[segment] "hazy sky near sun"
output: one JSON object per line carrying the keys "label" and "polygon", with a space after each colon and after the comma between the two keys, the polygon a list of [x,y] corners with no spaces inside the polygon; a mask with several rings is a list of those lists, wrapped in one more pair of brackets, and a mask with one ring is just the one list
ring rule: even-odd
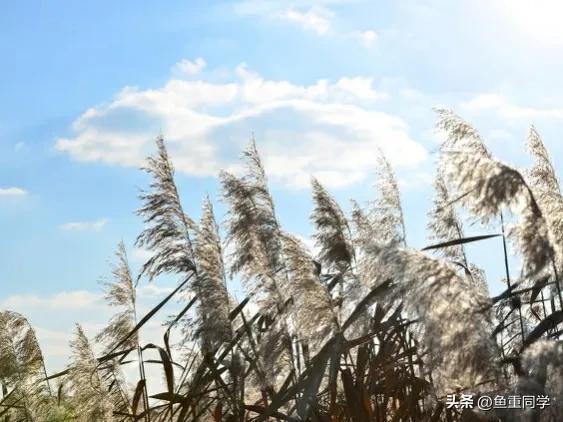
{"label": "hazy sky near sun", "polygon": [[[438,139],[434,132],[433,106],[451,107],[479,129],[497,157],[521,167],[530,164],[522,146],[529,124],[534,123],[551,151],[557,168],[563,171],[563,94],[563,27],[559,23],[563,5],[556,0],[426,1],[323,0],[319,1],[95,1],[26,1],[4,4],[0,16],[0,93],[0,306],[29,314],[54,366],[60,366],[67,352],[68,334],[74,320],[83,321],[92,335],[109,314],[100,305],[98,278],[109,273],[107,262],[120,238],[130,247],[131,260],[137,267],[147,253],[132,246],[142,224],[133,212],[139,205],[137,193],[149,180],[137,169],[153,148],[156,135],[164,134],[178,172],[178,181],[187,212],[198,219],[201,200],[207,192],[216,201],[220,193],[216,177],[219,168],[238,170],[237,157],[253,132],[263,157],[284,228],[306,237],[312,232],[307,221],[311,209],[309,177],[315,174],[347,209],[350,198],[371,199],[376,147],[383,149],[397,170],[402,189],[409,242],[414,248],[426,245],[425,217],[432,195],[433,162]],[[469,255],[486,268],[492,280],[501,276],[493,267],[501,252],[496,246],[486,253],[470,246]],[[146,306],[174,283],[169,280],[143,290]],[[217,204],[220,219],[225,207]],[[479,234],[490,229],[470,228]]]}

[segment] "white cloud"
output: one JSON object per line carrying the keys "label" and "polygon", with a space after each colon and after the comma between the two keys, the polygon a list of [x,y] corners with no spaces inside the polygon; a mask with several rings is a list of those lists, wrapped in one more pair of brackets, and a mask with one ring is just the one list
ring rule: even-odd
{"label": "white cloud", "polygon": [[79,160],[104,162],[110,164],[136,167],[143,163],[146,156],[152,149],[155,136],[162,130],[178,171],[194,176],[215,176],[221,168],[238,169],[238,155],[250,136],[254,132],[268,172],[273,180],[294,187],[308,186],[310,175],[315,175],[328,186],[342,186],[361,181],[375,168],[378,146],[386,153],[393,164],[399,167],[416,165],[427,156],[424,147],[410,138],[407,124],[399,117],[380,111],[378,105],[387,95],[375,89],[373,79],[361,77],[344,77],[334,82],[319,80],[311,84],[301,85],[286,81],[268,80],[240,65],[235,70],[233,80],[219,83],[206,80],[170,80],[161,88],[144,90],[128,87],[122,90],[107,104],[91,108],[73,123],[74,137],[57,140],[56,148]]}
{"label": "white cloud", "polygon": [[350,33],[351,38],[358,40],[361,43],[366,47],[370,47],[374,45],[378,38],[378,36],[376,32],[372,30],[365,30],[363,31],[357,30]]}
{"label": "white cloud", "polygon": [[289,0],[282,2],[278,0],[243,0],[233,3],[233,9],[237,14],[244,15],[268,14],[285,9],[289,6],[290,7],[302,8],[307,7],[324,7],[336,5],[349,5],[353,3],[360,3],[366,0]]}
{"label": "white cloud", "polygon": [[132,249],[130,254],[133,261],[137,263],[143,264],[144,263],[153,256],[152,252],[148,250],[143,248],[136,247]]}
{"label": "white cloud", "polygon": [[21,188],[15,187],[8,187],[6,188],[0,188],[0,197],[19,197],[27,195],[28,193],[27,191]]}
{"label": "white cloud", "polygon": [[279,18],[298,24],[306,30],[310,30],[313,31],[319,35],[325,35],[330,29],[331,24],[329,19],[332,14],[325,9],[317,10],[311,9],[305,12],[304,12],[291,9],[279,14]]}
{"label": "white cloud", "polygon": [[363,30],[353,30],[348,32],[338,30],[339,26],[350,26],[348,25],[340,25],[341,21],[345,20],[341,14],[334,13],[330,7],[335,6],[344,6],[351,7],[353,3],[360,3],[364,0],[291,0],[283,2],[267,0],[244,0],[235,3],[233,9],[234,13],[245,16],[256,15],[269,20],[279,20],[298,25],[305,30],[311,31],[321,36],[330,34],[336,37],[349,39],[360,43],[366,47],[371,47],[378,40],[378,35],[373,29]]}
{"label": "white cloud", "polygon": [[14,150],[16,151],[19,151],[25,148],[26,145],[25,142],[19,141],[21,142],[17,142],[14,146]]}
{"label": "white cloud", "polygon": [[172,287],[166,287],[160,286],[153,284],[148,284],[137,288],[137,296],[140,297],[152,298],[159,297],[162,299],[167,295],[171,293],[175,289]]}
{"label": "white cloud", "polygon": [[343,77],[334,84],[334,95],[341,101],[347,101],[352,102],[355,100],[378,100],[389,99],[387,94],[378,92],[373,89],[373,84],[374,82],[372,78],[357,77],[351,78]]}
{"label": "white cloud", "polygon": [[199,56],[195,61],[191,61],[184,59],[179,62],[174,66],[173,71],[182,74],[194,75],[198,74],[205,68],[206,64],[205,60]]}
{"label": "white cloud", "polygon": [[99,231],[107,224],[108,220],[104,218],[96,221],[84,221],[70,222],[59,225],[60,229],[67,231]]}
{"label": "white cloud", "polygon": [[509,119],[522,119],[545,118],[563,119],[563,108],[543,108],[523,107],[510,103],[508,99],[504,96],[499,94],[481,94],[461,104],[465,110],[472,112],[493,111],[497,113],[502,117]]}
{"label": "white cloud", "polygon": [[32,308],[46,308],[52,310],[86,309],[99,306],[100,302],[101,296],[88,291],[81,290],[79,291],[60,292],[50,296],[26,295],[13,295],[0,302],[0,309],[5,309],[19,311]]}
{"label": "white cloud", "polygon": [[[24,294],[10,296],[0,302],[0,310],[9,310],[21,313],[28,318],[31,325],[36,331],[50,373],[62,370],[68,362],[70,351],[69,342],[74,335],[74,329],[76,321],[81,324],[90,340],[105,326],[116,309],[109,306],[101,293],[84,290],[70,290],[44,295]],[[153,284],[139,287],[137,291],[138,314],[142,316],[156,305],[172,289]],[[147,342],[162,343],[163,323],[169,313],[178,309],[179,305],[171,301],[167,309],[146,324],[141,331],[142,341]],[[99,354],[101,352],[99,344],[94,346]]]}

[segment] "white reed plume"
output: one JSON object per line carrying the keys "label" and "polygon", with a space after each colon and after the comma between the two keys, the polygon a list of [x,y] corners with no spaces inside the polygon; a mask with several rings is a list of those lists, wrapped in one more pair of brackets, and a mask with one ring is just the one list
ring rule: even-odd
{"label": "white reed plume", "polygon": [[311,218],[316,230],[314,236],[315,242],[319,249],[319,260],[330,270],[335,270],[344,273],[350,269],[354,258],[354,250],[352,245],[351,232],[343,212],[337,203],[320,183],[314,177],[312,180],[314,209]]}
{"label": "white reed plume", "polygon": [[[108,325],[97,335],[97,340],[103,342],[106,346],[106,350],[111,351],[117,345],[132,331],[136,324],[136,287],[131,272],[124,243],[120,242],[115,253],[116,261],[113,265],[112,270],[112,278],[103,282],[105,293],[105,299],[110,306],[120,309],[111,319]],[[123,349],[134,348],[139,347],[138,332],[130,336],[128,340],[123,344]]]}
{"label": "white reed plume", "polygon": [[561,194],[560,184],[547,149],[544,144],[536,129],[532,126],[529,131],[527,144],[530,152],[534,159],[533,165],[527,174],[529,182],[540,209],[546,220],[549,230],[550,236],[555,252],[555,261],[560,275],[563,268],[563,244],[561,240],[563,237],[563,198]]}
{"label": "white reed plume", "polygon": [[71,386],[74,405],[78,421],[83,422],[99,421],[108,422],[114,421],[113,413],[114,409],[112,397],[108,391],[108,385],[105,384],[98,370],[98,362],[94,355],[89,341],[84,333],[81,326],[77,324],[74,339],[70,342],[71,350],[71,358],[68,376]]}
{"label": "white reed plume", "polygon": [[227,290],[221,244],[216,221],[213,212],[213,207],[208,197],[203,204],[203,212],[199,227],[195,250],[198,273],[197,279],[193,283],[194,290],[198,296],[199,303],[198,310],[198,330],[202,340],[202,348],[207,352],[212,352],[225,342],[229,341],[233,335],[229,317],[230,307],[230,298]]}
{"label": "white reed plume", "polygon": [[391,165],[382,152],[378,150],[378,164],[376,172],[376,183],[377,199],[370,208],[369,212],[371,221],[377,228],[379,242],[383,244],[406,244],[406,230],[398,183],[395,174]]}
{"label": "white reed plume", "polygon": [[18,313],[10,311],[0,312],[0,378],[3,388],[3,401],[5,416],[14,418],[16,420],[40,420],[46,416],[53,404],[52,392],[46,379],[45,361],[35,332],[25,317]]}
{"label": "white reed plume", "polygon": [[273,202],[267,187],[267,180],[255,145],[253,141],[244,154],[247,164],[248,172],[244,177],[239,178],[227,172],[222,172],[220,176],[223,189],[223,196],[229,207],[227,223],[227,244],[233,248],[229,257],[231,274],[242,274],[250,293],[255,296],[262,309],[279,310],[283,308],[287,294],[281,286],[284,281],[281,253],[280,228],[275,216]]}
{"label": "white reed plume", "polygon": [[494,380],[497,375],[497,369],[493,364],[497,353],[495,343],[491,338],[492,327],[489,318],[490,300],[469,278],[459,276],[454,268],[445,262],[430,257],[420,252],[395,248],[382,248],[375,244],[372,249],[373,256],[385,278],[393,280],[393,287],[389,299],[404,304],[407,315],[419,321],[422,330],[420,341],[426,349],[425,359],[432,372],[435,384],[439,394],[444,394],[460,389],[471,388],[485,381]]}
{"label": "white reed plume", "polygon": [[156,142],[157,148],[156,156],[147,157],[147,165],[142,169],[151,176],[152,180],[149,191],[143,191],[140,196],[143,206],[136,212],[144,218],[145,228],[137,239],[137,244],[153,252],[153,256],[144,264],[142,271],[151,280],[163,273],[175,273],[184,275],[192,272],[195,268],[192,240],[195,223],[184,213],[174,178],[174,168],[166,150],[163,138],[159,137]]}
{"label": "white reed plume", "polygon": [[[450,137],[455,140],[459,134],[469,133],[468,147],[443,152],[442,158],[446,177],[454,188],[456,198],[474,215],[480,218],[483,223],[487,223],[493,218],[500,215],[502,209],[507,208],[519,217],[518,223],[511,229],[509,234],[520,251],[523,259],[523,272],[525,276],[533,276],[550,264],[553,256],[553,249],[549,239],[546,222],[531,190],[520,173],[511,167],[492,158],[476,139],[480,141],[469,129],[458,130],[452,122],[444,126],[451,132]],[[465,129],[468,124],[458,123]],[[459,138],[461,145],[464,138]]]}
{"label": "white reed plume", "polygon": [[290,281],[294,299],[294,312],[297,331],[304,340],[312,347],[319,344],[338,330],[338,320],[329,294],[325,286],[320,280],[317,268],[302,242],[293,236],[287,234],[283,235],[283,253],[286,259],[286,263],[290,276]]}
{"label": "white reed plume", "polygon": [[[464,237],[462,222],[460,220],[456,211],[442,174],[438,171],[434,184],[436,195],[433,201],[433,205],[428,215],[429,220],[427,226],[430,232],[430,239],[437,244],[460,239]],[[468,263],[463,245],[459,244],[438,249],[440,254],[444,257],[468,267]]]}

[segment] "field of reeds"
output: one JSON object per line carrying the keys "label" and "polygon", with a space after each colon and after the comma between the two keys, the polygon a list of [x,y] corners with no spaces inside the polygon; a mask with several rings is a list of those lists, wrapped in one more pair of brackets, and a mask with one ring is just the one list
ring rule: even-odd
{"label": "field of reeds", "polygon": [[[244,175],[221,172],[222,199],[229,209],[224,222],[217,222],[210,198],[204,199],[199,220],[186,214],[174,178],[174,170],[163,139],[157,139],[156,150],[143,169],[153,181],[140,195],[139,217],[145,223],[136,244],[152,253],[139,274],[132,274],[123,243],[117,247],[111,279],[105,285],[105,297],[116,312],[103,331],[90,339],[77,324],[67,370],[48,374],[36,334],[24,316],[11,310],[0,313],[0,421],[147,421],[563,421],[563,345],[559,340],[563,323],[561,280],[563,272],[563,196],[550,157],[534,127],[530,129],[527,142],[534,165],[523,172],[494,159],[477,131],[451,111],[438,109],[438,128],[444,135],[436,167],[435,200],[428,216],[429,246],[422,250],[409,249],[397,181],[390,165],[380,151],[371,152],[380,156],[373,200],[366,204],[353,203],[351,215],[346,215],[324,187],[312,178],[314,210],[309,219],[314,228],[315,253],[280,225],[255,141],[243,153]],[[466,255],[465,245],[496,237],[503,250],[504,293],[491,297],[482,269]],[[136,288],[160,277],[176,277],[178,287],[147,314],[137,313]],[[159,312],[167,303],[182,298],[181,311],[166,322],[166,332],[159,344],[145,343],[142,336],[148,322],[161,317]],[[549,399],[549,406],[508,406],[501,398],[529,397]],[[470,397],[476,402],[484,396],[495,398],[495,408],[481,411],[476,404],[464,406],[453,401]],[[248,297],[238,303],[230,294],[231,283],[243,283]],[[482,235],[466,237],[463,226],[468,221],[482,226]],[[509,247],[516,249],[521,265],[516,269],[507,256]],[[147,365],[159,367],[162,376],[153,380],[145,374]],[[124,368],[135,368],[138,379],[125,381]]]}

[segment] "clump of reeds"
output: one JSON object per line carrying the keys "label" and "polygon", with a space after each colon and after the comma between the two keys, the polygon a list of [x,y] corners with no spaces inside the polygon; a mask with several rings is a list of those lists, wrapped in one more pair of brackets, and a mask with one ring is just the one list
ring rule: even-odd
{"label": "clump of reeds", "polygon": [[[296,236],[286,232],[278,219],[264,168],[254,140],[242,154],[246,165],[243,175],[221,172],[222,198],[229,208],[223,226],[217,223],[210,198],[205,198],[199,223],[186,214],[163,137],[157,138],[155,154],[148,158],[144,170],[151,178],[149,189],[142,192],[139,213],[145,225],[136,243],[152,253],[138,275],[132,274],[123,242],[118,247],[110,278],[104,281],[105,299],[117,311],[92,343],[78,325],[67,370],[49,376],[35,333],[24,317],[11,311],[0,312],[0,417],[4,421],[244,421],[248,420],[431,421],[497,420],[548,421],[561,419],[563,394],[563,354],[560,340],[563,311],[559,276],[563,262],[563,201],[553,163],[535,128],[530,130],[527,142],[535,163],[526,174],[494,158],[477,130],[450,110],[439,110],[438,128],[444,133],[428,226],[431,245],[420,251],[407,246],[407,228],[397,180],[390,163],[379,150],[374,199],[363,206],[353,201],[350,216],[317,180],[312,181],[315,253]],[[549,394],[554,404],[546,411],[480,413],[445,407],[448,393]],[[507,290],[493,298],[489,294],[485,275],[465,249],[467,242],[500,241]],[[145,315],[137,315],[137,283],[169,275],[178,277],[178,286]],[[142,333],[173,298],[181,299],[180,311],[167,320],[162,344],[145,344]],[[523,265],[518,277],[513,276],[508,258],[508,241],[512,239]],[[466,237],[462,209],[483,226],[483,235]],[[242,281],[248,295],[238,302],[230,295],[230,287]],[[146,364],[162,368],[162,381],[147,378]],[[139,374],[131,380],[123,370],[133,364]]]}

